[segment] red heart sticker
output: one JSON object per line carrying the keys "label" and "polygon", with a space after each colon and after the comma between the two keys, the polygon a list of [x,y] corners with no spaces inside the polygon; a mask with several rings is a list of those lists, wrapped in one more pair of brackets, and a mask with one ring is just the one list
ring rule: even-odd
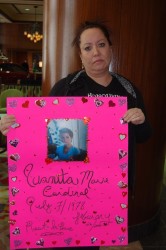
{"label": "red heart sticker", "polygon": [[122,192],[122,196],[125,197],[127,194],[127,192]]}
{"label": "red heart sticker", "polygon": [[122,173],[122,174],[123,179],[126,175],[126,173]]}
{"label": "red heart sticker", "polygon": [[46,164],[49,164],[53,162],[53,160],[49,158],[46,158],[45,160]]}
{"label": "red heart sticker", "polygon": [[52,241],[52,244],[55,245],[56,245],[56,241]]}
{"label": "red heart sticker", "polygon": [[115,105],[115,104],[111,99],[109,102],[109,107],[114,107]]}
{"label": "red heart sticker", "polygon": [[102,245],[106,242],[104,240],[101,240],[101,245]]}
{"label": "red heart sticker", "polygon": [[88,99],[84,97],[82,97],[82,102],[84,103],[88,102]]}
{"label": "red heart sticker", "polygon": [[76,240],[76,244],[79,245],[80,244],[80,240]]}
{"label": "red heart sticker", "polygon": [[29,104],[29,103],[28,99],[27,101],[25,101],[22,105],[23,108],[28,108]]}
{"label": "red heart sticker", "polygon": [[121,227],[122,232],[125,232],[126,230],[126,228],[125,227]]}

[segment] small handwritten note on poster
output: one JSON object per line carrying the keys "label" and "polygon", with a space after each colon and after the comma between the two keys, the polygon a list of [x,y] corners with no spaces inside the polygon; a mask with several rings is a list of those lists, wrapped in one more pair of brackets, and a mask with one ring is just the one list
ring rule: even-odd
{"label": "small handwritten note on poster", "polygon": [[8,151],[9,191],[10,219],[10,249],[35,248],[44,248],[94,246],[107,246],[126,245],[128,241],[127,217],[128,197],[128,126],[123,120],[123,116],[127,109],[127,101],[125,97],[89,97],[37,97],[21,98],[8,98],[7,106],[8,114],[14,114],[16,118],[16,123],[12,125],[7,137]]}

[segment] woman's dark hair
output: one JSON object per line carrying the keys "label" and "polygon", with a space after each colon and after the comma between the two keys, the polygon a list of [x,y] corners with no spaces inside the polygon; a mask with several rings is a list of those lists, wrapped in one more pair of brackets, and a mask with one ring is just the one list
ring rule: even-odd
{"label": "woman's dark hair", "polygon": [[83,32],[84,31],[91,28],[97,28],[101,30],[107,39],[110,46],[111,44],[112,46],[112,43],[110,39],[110,32],[106,25],[102,22],[96,21],[86,21],[79,26],[77,31],[76,34],[75,38],[73,39],[72,46],[75,46],[79,48],[80,44],[80,37]]}
{"label": "woman's dark hair", "polygon": [[73,132],[68,128],[63,128],[59,130],[59,134],[68,133],[71,138],[73,138]]}

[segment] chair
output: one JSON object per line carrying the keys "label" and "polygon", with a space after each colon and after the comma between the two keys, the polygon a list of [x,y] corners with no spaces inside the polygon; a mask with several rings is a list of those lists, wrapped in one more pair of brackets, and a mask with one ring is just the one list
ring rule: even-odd
{"label": "chair", "polygon": [[0,95],[0,114],[2,114],[6,113],[6,103],[7,97],[23,97],[23,95],[22,91],[21,91],[17,89],[7,89],[3,91],[2,91]]}
{"label": "chair", "polygon": [[[6,104],[7,97],[23,97],[23,93],[20,90],[16,89],[7,89],[3,91],[2,91],[0,95],[0,117],[1,117],[6,114],[6,109],[7,111]],[[6,151],[7,145],[6,136],[3,136],[0,132],[0,154],[4,153]]]}

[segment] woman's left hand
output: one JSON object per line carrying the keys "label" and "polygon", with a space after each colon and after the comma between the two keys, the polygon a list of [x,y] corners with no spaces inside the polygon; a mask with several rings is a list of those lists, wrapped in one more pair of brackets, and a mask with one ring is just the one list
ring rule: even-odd
{"label": "woman's left hand", "polygon": [[134,124],[134,125],[138,125],[144,123],[145,119],[145,116],[141,109],[137,108],[132,108],[128,110],[125,114],[123,118],[125,122],[129,123],[130,122]]}

